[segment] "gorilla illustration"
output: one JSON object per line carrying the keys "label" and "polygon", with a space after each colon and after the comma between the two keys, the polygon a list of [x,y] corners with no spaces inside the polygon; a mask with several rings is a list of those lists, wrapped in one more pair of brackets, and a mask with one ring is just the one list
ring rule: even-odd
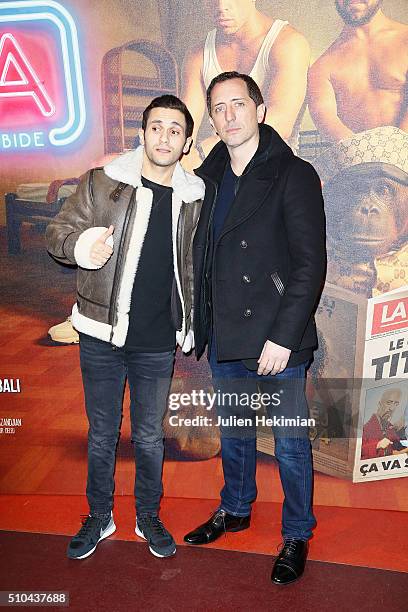
{"label": "gorilla illustration", "polygon": [[399,252],[408,243],[408,134],[394,127],[387,127],[370,130],[338,143],[322,154],[315,164],[322,179],[327,221],[328,269],[326,281],[371,298],[375,287],[382,292],[389,290],[389,284],[379,282],[376,261],[387,255]]}

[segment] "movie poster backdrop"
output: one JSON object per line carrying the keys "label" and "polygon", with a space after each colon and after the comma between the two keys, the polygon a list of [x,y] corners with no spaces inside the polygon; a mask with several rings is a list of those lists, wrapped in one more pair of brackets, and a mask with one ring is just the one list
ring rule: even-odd
{"label": "movie poster backdrop", "polygon": [[[75,296],[75,269],[57,266],[45,253],[44,228],[76,186],[81,173],[137,146],[143,108],[158,94],[173,93],[185,100],[195,120],[194,145],[182,163],[189,170],[199,166],[218,140],[208,121],[205,91],[212,78],[226,69],[250,73],[261,88],[267,108],[265,120],[286,140],[295,154],[313,163],[321,178],[326,208],[328,261],[327,280],[317,311],[319,347],[309,373],[307,387],[310,409],[317,423],[310,431],[316,470],[338,477],[366,481],[408,475],[408,299],[407,286],[408,264],[408,5],[405,0],[363,0],[358,4],[343,0],[199,0],[102,0],[84,3],[79,0],[5,1],[0,3],[0,181],[3,195],[1,244],[2,274],[1,304],[3,335],[2,347],[0,431],[1,492],[83,493],[86,471],[86,428],[75,330],[68,319]],[[215,496],[221,479],[219,430],[203,426],[209,407],[204,400],[169,408],[165,423],[167,457],[164,475],[171,495]],[[199,390],[212,393],[208,363],[178,353],[172,393],[180,394]],[[126,401],[117,475],[117,493],[131,493],[132,456]],[[273,437],[261,431],[258,444],[260,461],[273,453]],[[196,416],[196,425],[172,426],[170,417],[175,414],[190,421]],[[402,480],[392,481],[401,501]],[[54,340],[47,334],[50,326],[59,326]],[[202,491],[197,491],[197,477],[202,483]]]}

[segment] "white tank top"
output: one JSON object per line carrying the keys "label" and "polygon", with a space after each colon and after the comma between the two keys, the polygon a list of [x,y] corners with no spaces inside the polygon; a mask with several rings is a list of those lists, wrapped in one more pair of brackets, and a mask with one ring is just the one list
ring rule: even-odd
{"label": "white tank top", "polygon": [[[273,23],[270,29],[264,38],[253,67],[249,74],[255,81],[262,90],[268,70],[270,49],[281,31],[289,22],[277,19]],[[220,67],[216,53],[216,29],[214,29],[207,34],[205,42],[203,54],[203,79],[206,89],[214,77],[223,72],[223,69]]]}
{"label": "white tank top", "polygon": [[[281,30],[290,22],[278,19],[273,22],[263,41],[250,74],[261,90],[262,92],[264,86],[269,66],[269,53]],[[207,35],[204,46],[203,55],[203,69],[202,74],[205,87],[206,89],[214,77],[223,72],[223,70],[220,66],[216,53],[216,29],[212,29]],[[300,117],[294,127],[292,134],[286,141],[292,149],[295,154],[297,153],[300,123]]]}

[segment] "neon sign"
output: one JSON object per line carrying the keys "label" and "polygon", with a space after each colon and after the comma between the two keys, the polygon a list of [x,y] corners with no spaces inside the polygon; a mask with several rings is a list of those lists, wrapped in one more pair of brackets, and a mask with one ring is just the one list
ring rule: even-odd
{"label": "neon sign", "polygon": [[[44,86],[16,40],[11,34],[4,34],[0,40],[0,69],[4,58],[0,81],[0,97],[32,96],[37,105],[44,116],[52,116],[55,112],[55,108]],[[13,65],[20,78],[19,80],[8,80],[9,69]]]}
{"label": "neon sign", "polygon": [[77,30],[73,18],[65,8],[52,0],[18,0],[0,2],[0,150],[38,148],[47,146],[64,147],[76,141],[84,130],[86,115]]}

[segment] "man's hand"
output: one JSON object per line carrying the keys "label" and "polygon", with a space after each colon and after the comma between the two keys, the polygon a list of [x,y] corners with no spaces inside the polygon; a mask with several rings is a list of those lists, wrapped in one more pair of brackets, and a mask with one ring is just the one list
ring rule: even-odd
{"label": "man's hand", "polygon": [[269,340],[266,340],[262,352],[258,361],[259,364],[257,372],[260,375],[266,375],[270,374],[274,375],[281,372],[286,368],[291,352],[291,350],[274,343]]}
{"label": "man's hand", "polygon": [[106,243],[107,239],[113,234],[114,230],[114,226],[112,224],[106,231],[102,233],[100,237],[95,241],[91,248],[90,253],[90,259],[92,264],[102,266],[106,263],[111,256],[113,252],[113,248]]}
{"label": "man's hand", "polygon": [[376,447],[378,449],[386,449],[388,446],[393,444],[394,443],[387,438],[385,436],[383,439],[379,441]]}

